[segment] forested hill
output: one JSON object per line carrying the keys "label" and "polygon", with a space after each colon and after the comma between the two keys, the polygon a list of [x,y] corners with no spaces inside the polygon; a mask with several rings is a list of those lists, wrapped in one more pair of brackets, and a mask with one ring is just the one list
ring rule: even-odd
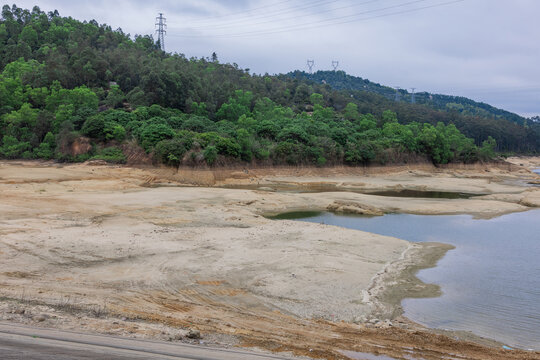
{"label": "forested hill", "polygon": [[[501,109],[492,106],[482,102],[478,102],[465,97],[438,94],[434,94],[426,92],[419,92],[414,94],[415,103],[425,105],[438,110],[458,112],[465,115],[488,117],[508,120],[522,125],[528,120],[517,114]],[[312,74],[301,71],[297,71],[287,74],[295,79],[307,79],[317,83],[325,83],[338,90],[361,90],[373,92],[382,95],[391,100],[396,100],[396,89],[369,81],[369,80],[347,74],[343,71],[318,71]],[[399,101],[411,103],[413,94],[404,89],[399,89]]]}
{"label": "forested hill", "polygon": [[252,75],[235,64],[221,64],[214,53],[208,58],[188,58],[180,54],[169,54],[160,50],[150,35],[132,36],[93,21],[83,22],[35,7],[31,10],[5,5],[2,9],[0,24],[0,158],[53,159],[64,161],[83,161],[91,158],[124,163],[127,154],[140,153],[158,163],[195,166],[242,165],[318,165],[386,163],[429,159],[435,163],[468,162],[493,158],[495,151],[537,152],[539,144],[533,131],[517,124],[485,117],[473,117],[454,112],[442,112],[420,105],[394,102],[378,94],[362,91],[337,90],[327,85],[285,76]]}

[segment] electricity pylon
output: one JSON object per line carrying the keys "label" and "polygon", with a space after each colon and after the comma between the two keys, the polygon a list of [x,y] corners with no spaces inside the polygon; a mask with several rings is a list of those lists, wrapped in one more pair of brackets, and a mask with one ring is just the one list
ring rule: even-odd
{"label": "electricity pylon", "polygon": [[166,29],[167,27],[166,22],[166,18],[163,17],[163,13],[159,13],[159,15],[156,19],[156,24],[155,22],[156,29],[156,33],[158,37],[158,41],[160,46],[161,51],[165,51],[165,46],[164,37],[166,33]]}

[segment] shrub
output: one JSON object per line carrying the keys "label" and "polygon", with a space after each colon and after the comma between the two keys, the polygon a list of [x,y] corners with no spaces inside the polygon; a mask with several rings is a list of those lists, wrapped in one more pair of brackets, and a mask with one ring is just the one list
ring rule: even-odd
{"label": "shrub", "polygon": [[216,127],[214,122],[207,118],[198,116],[193,116],[188,119],[181,125],[181,129],[186,130],[192,131],[200,133],[209,132],[215,129]]}
{"label": "shrub", "polygon": [[139,134],[139,140],[143,148],[148,152],[159,142],[163,140],[173,138],[175,134],[173,130],[168,125],[160,124],[151,124],[144,127]]}
{"label": "shrub", "polygon": [[303,128],[296,124],[290,125],[281,130],[277,136],[278,140],[283,141],[289,141],[291,140],[299,142],[306,143],[309,141],[309,136]]}
{"label": "shrub", "polygon": [[127,159],[126,158],[121,149],[119,149],[115,147],[109,147],[101,150],[95,155],[90,159],[95,160],[103,160],[112,163],[125,163]]}
{"label": "shrub", "polygon": [[105,125],[104,132],[106,141],[107,140],[117,140],[115,141],[121,142],[125,140],[126,136],[126,132],[125,128],[121,125],[115,122],[107,122]]}
{"label": "shrub", "polygon": [[100,115],[96,115],[89,118],[85,121],[81,131],[83,134],[89,137],[103,140],[105,137],[104,131],[105,127],[105,122],[104,118]]}
{"label": "shrub", "polygon": [[478,153],[479,157],[484,161],[493,159],[495,156],[496,140],[490,136],[489,135],[488,139],[482,142],[482,146],[479,148]]}
{"label": "shrub", "polygon": [[204,158],[208,165],[212,166],[215,162],[217,159],[217,154],[218,154],[217,150],[215,146],[207,146],[203,153],[204,154]]}
{"label": "shrub", "polygon": [[216,147],[219,154],[227,156],[236,158],[239,157],[240,153],[240,145],[233,139],[220,137],[216,143]]}
{"label": "shrub", "polygon": [[21,157],[23,153],[31,149],[30,142],[21,142],[15,137],[6,134],[3,138],[3,144],[0,148],[0,155],[9,159],[13,159]]}
{"label": "shrub", "polygon": [[156,144],[154,154],[155,159],[164,164],[172,166],[179,166],[185,154],[191,147],[191,142],[183,138],[173,138],[175,139],[163,140]]}

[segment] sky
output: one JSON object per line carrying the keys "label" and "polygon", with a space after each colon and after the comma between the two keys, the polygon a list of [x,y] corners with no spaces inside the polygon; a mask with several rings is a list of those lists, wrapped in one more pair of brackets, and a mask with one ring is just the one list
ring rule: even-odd
{"label": "sky", "polygon": [[528,117],[540,114],[540,0],[262,0],[114,0],[78,0],[17,0],[17,6],[27,8],[37,5],[44,11],[57,9],[62,16],[71,16],[80,20],[96,20],[131,34],[155,34],[155,17],[162,12],[167,20],[166,51],[181,53],[189,57],[209,57],[215,51],[221,62],[235,63],[253,73],[285,73],[296,69],[307,70],[306,59],[314,59],[314,70],[332,70],[332,60],[339,61],[339,69],[384,85],[452,95],[466,96]]}

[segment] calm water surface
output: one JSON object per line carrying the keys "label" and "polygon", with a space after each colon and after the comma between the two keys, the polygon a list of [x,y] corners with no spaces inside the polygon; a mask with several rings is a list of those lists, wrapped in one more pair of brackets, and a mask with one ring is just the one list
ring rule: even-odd
{"label": "calm water surface", "polygon": [[442,297],[426,299],[404,299],[403,304],[406,316],[429,327],[471,331],[478,335],[495,339],[515,347],[540,350],[540,209],[512,214],[488,220],[477,220],[465,215],[449,216],[425,216],[402,214],[392,214],[380,217],[366,217],[337,215],[330,213],[298,213],[281,216],[305,221],[329,224],[392,236],[416,242],[432,241],[453,244],[457,248],[447,253],[435,268],[420,271],[418,277],[425,282],[439,284],[443,292]]}

